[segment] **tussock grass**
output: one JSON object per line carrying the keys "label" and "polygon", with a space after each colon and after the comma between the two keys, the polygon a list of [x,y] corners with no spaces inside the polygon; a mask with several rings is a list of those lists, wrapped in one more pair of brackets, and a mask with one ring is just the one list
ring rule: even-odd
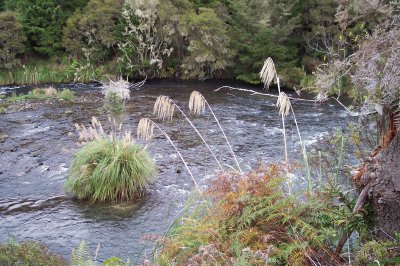
{"label": "tussock grass", "polygon": [[154,162],[146,151],[138,145],[133,143],[118,139],[100,138],[84,145],[80,151],[75,155],[66,184],[66,190],[73,193],[77,198],[87,200],[94,202],[104,202],[108,201],[115,202],[131,201],[144,195],[145,189],[149,182],[156,173],[156,167]]}
{"label": "tussock grass", "polygon": [[74,99],[75,95],[75,94],[72,90],[68,89],[64,89],[58,94],[58,98],[66,101],[72,101]]}
{"label": "tussock grass", "polygon": [[56,98],[71,101],[74,99],[74,92],[69,89],[64,89],[60,91],[58,91],[53,87],[48,87],[46,88],[36,88],[32,90],[27,94],[24,94],[18,95],[14,92],[11,96],[6,98],[5,100],[9,102],[14,103],[19,101],[36,100],[44,100],[52,98]]}

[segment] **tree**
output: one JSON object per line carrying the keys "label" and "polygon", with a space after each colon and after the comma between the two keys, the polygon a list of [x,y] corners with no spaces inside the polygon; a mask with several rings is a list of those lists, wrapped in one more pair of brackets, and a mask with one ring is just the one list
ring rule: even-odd
{"label": "tree", "polygon": [[24,42],[26,38],[23,31],[22,25],[17,21],[16,17],[13,13],[9,11],[0,12],[0,69],[7,69],[9,70],[19,65],[20,61],[17,59],[17,55],[22,53],[24,50]]}
{"label": "tree", "polygon": [[63,35],[62,42],[67,51],[79,59],[89,59],[94,63],[98,63],[104,60],[112,54],[112,50],[116,45],[115,35],[123,4],[123,0],[90,0],[86,7],[81,10],[79,8],[67,21],[66,26],[63,31]]}
{"label": "tree", "polygon": [[[353,86],[352,96],[361,104],[361,123],[372,116],[377,118],[377,135],[381,141],[371,157],[367,158],[354,179],[359,190],[365,201],[369,202],[373,210],[374,233],[381,238],[394,237],[395,233],[400,231],[399,215],[400,207],[400,167],[398,159],[400,152],[400,108],[400,69],[398,63],[400,59],[400,29],[395,22],[399,19],[398,15],[394,15],[391,22],[379,18],[382,23],[374,29],[366,29],[366,36],[360,36],[361,40],[358,50],[344,57],[337,53],[332,53],[335,57],[327,63],[325,67],[318,72],[317,79],[317,86],[320,91],[320,99],[326,99],[329,94],[335,93],[340,95],[341,89],[330,89],[337,84],[337,80],[345,77],[351,81]],[[373,31],[370,35],[367,31]],[[393,25],[388,27],[385,25]]]}
{"label": "tree", "polygon": [[233,64],[233,52],[229,45],[229,38],[227,34],[227,27],[224,23],[217,15],[213,9],[200,7],[198,13],[190,12],[184,15],[181,20],[179,26],[179,31],[182,37],[188,41],[187,52],[181,66],[185,76],[189,78],[199,78],[201,79],[213,77],[220,75],[222,71]]}
{"label": "tree", "polygon": [[62,50],[62,30],[68,18],[76,8],[82,7],[86,4],[86,0],[75,0],[71,1],[55,0],[17,0],[11,6],[10,2],[10,8],[16,8],[20,20],[24,27],[29,43],[33,49],[35,51],[41,54],[48,55],[53,55]]}
{"label": "tree", "polygon": [[117,44],[120,52],[118,60],[122,71],[128,74],[139,72],[140,76],[150,76],[154,75],[162,69],[165,57],[169,56],[174,49],[170,46],[171,40],[170,38],[175,32],[173,27],[167,20],[160,26],[158,16],[159,4],[157,0],[146,1],[140,0],[128,0],[122,12],[118,33],[118,40]]}
{"label": "tree", "polygon": [[[300,13],[298,7],[299,1],[279,0],[270,1],[254,0],[247,1],[241,0],[228,0],[228,6],[231,17],[229,21],[230,27],[229,34],[232,41],[232,45],[237,51],[236,65],[234,73],[238,79],[248,82],[258,84],[260,83],[258,73],[262,66],[266,57],[271,57],[279,68],[283,81],[285,81],[287,86],[292,86],[299,83],[303,74],[302,70],[298,68],[300,65],[298,45],[298,40],[295,31],[299,26],[299,21]],[[265,10],[265,12],[259,12],[259,10]]]}

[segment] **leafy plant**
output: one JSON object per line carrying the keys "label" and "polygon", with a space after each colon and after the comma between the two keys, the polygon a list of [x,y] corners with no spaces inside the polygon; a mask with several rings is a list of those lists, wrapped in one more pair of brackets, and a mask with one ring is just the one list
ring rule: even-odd
{"label": "leafy plant", "polygon": [[18,21],[15,15],[9,11],[4,12],[0,12],[0,37],[1,41],[0,50],[0,69],[12,69],[20,64],[20,60],[16,56],[24,51],[24,45],[23,43],[26,39],[23,30],[22,25]]}
{"label": "leafy plant", "polygon": [[66,190],[72,192],[78,199],[86,199],[94,202],[98,202],[113,201],[111,202],[129,201],[143,196],[147,184],[156,173],[156,167],[154,162],[145,149],[132,142],[129,136],[119,139],[112,139],[105,137],[99,137],[99,138],[84,145],[80,151],[76,154],[72,163],[71,170],[66,182]]}
{"label": "leafy plant", "polygon": [[78,245],[79,246],[75,247],[72,251],[71,258],[71,265],[74,266],[95,266],[96,264],[96,262],[92,260],[91,256],[89,254],[87,245],[85,241],[81,241]]}
{"label": "leafy plant", "polygon": [[74,99],[75,95],[75,94],[72,90],[68,89],[64,89],[58,94],[58,98],[61,99],[68,101],[72,101]]}
{"label": "leafy plant", "polygon": [[15,266],[22,266],[35,265],[48,266],[61,265],[59,266],[67,265],[67,262],[63,258],[48,251],[48,249],[43,245],[38,243],[27,241],[18,243],[10,239],[8,243],[0,244],[0,265]]}
{"label": "leafy plant", "polygon": [[332,265],[339,263],[340,259],[331,249],[339,237],[337,221],[344,219],[333,199],[322,194],[317,197],[309,196],[306,202],[301,202],[294,197],[286,195],[280,187],[284,181],[285,166],[272,165],[268,167],[262,166],[244,176],[224,173],[218,176],[213,182],[211,188],[205,193],[210,197],[211,207],[197,209],[191,214],[184,216],[176,222],[172,230],[160,241],[163,246],[160,255],[156,260],[162,265],[169,265],[172,261],[177,264],[185,264],[254,265],[277,264],[304,265],[311,263],[323,262]]}

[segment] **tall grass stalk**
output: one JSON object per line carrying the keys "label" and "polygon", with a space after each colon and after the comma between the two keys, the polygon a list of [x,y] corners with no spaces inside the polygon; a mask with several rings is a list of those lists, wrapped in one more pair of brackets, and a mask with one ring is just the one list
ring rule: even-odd
{"label": "tall grass stalk", "polygon": [[336,182],[338,185],[339,177],[339,173],[342,166],[343,157],[344,149],[344,138],[342,134],[341,139],[341,145],[340,150],[339,159],[336,171]]}
{"label": "tall grass stalk", "polygon": [[298,135],[301,145],[303,158],[305,166],[305,172],[308,184],[308,193],[311,193],[312,187],[312,183],[311,172],[308,159],[308,155],[306,150],[305,145],[301,136],[300,130],[298,125],[297,121],[292,105],[290,107],[291,109],[295,124]]}
{"label": "tall grass stalk", "polygon": [[[287,141],[286,133],[285,120],[285,115],[282,111],[281,113],[281,116],[283,132],[284,139],[285,155],[285,162],[287,166],[289,162],[288,160],[288,156]],[[278,88],[279,95],[281,95],[280,83],[280,79],[279,79],[278,75],[276,75],[276,79]],[[278,104],[279,102],[279,97],[278,99]]]}
{"label": "tall grass stalk", "polygon": [[205,109],[205,105],[208,105],[207,106],[218,125],[227,143],[229,149],[236,163],[238,169],[240,173],[243,173],[239,163],[231,145],[219,121],[208,102],[204,97],[203,95],[196,91],[193,91],[190,97],[189,104],[189,108],[192,113],[196,114],[200,114],[204,113]]}
{"label": "tall grass stalk", "polygon": [[146,118],[142,118],[139,122],[137,130],[137,137],[140,139],[144,140],[149,141],[152,139],[153,135],[153,130],[154,126],[165,136],[168,141],[172,146],[180,158],[188,172],[198,191],[201,191],[199,186],[186,162],[181,153],[176,146],[167,133],[161,128],[155,122],[150,119]]}
{"label": "tall grass stalk", "polygon": [[322,189],[322,157],[321,152],[320,150],[318,154],[319,158],[319,170],[318,174],[319,182],[319,189],[321,193]]}
{"label": "tall grass stalk", "polygon": [[209,145],[207,142],[192,122],[180,108],[173,100],[166,96],[159,96],[156,101],[154,107],[154,112],[159,118],[164,119],[168,117],[172,120],[175,108],[183,115],[185,119],[191,126],[195,131],[200,138],[208,149],[216,162],[219,168],[223,171],[224,169]]}

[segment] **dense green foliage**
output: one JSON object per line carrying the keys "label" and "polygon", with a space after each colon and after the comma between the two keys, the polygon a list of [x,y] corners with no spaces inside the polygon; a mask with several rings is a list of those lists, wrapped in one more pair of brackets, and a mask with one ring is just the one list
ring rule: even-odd
{"label": "dense green foliage", "polygon": [[[96,0],[52,1],[5,0],[3,8],[15,12],[28,38],[26,45],[26,66],[36,61],[37,54],[50,56],[55,64],[67,65],[75,69],[74,73],[66,77],[67,81],[85,81],[95,78],[104,73],[134,77],[164,77],[177,76],[183,78],[198,78],[233,77],[253,83],[259,83],[258,72],[266,57],[272,57],[276,63],[286,85],[291,86],[298,85],[303,77],[303,57],[308,54],[314,56],[306,47],[303,36],[314,34],[320,18],[327,14],[335,14],[337,6],[324,3],[332,0],[320,1],[306,4],[301,1],[275,0],[268,1],[254,0],[214,0],[210,1],[190,0],[145,1],[139,0]],[[302,14],[311,9],[316,11],[304,19]],[[0,82],[20,83],[19,79],[12,78]],[[69,62],[61,60],[66,52]],[[329,25],[334,18],[329,17]],[[327,10],[321,13],[328,6]]]}
{"label": "dense green foliage", "polygon": [[200,205],[186,216],[181,218],[168,234],[167,239],[162,240],[163,247],[158,262],[162,265],[169,265],[172,261],[179,265],[266,265],[307,265],[313,261],[324,261],[326,265],[339,265],[340,259],[331,250],[340,236],[339,232],[355,226],[361,232],[365,225],[357,219],[361,215],[351,216],[351,206],[346,206],[336,200],[341,195],[329,188],[316,195],[308,195],[307,202],[302,202],[287,194],[281,189],[284,173],[279,166],[274,165],[270,167],[262,167],[248,174],[244,177],[226,174],[219,176],[213,183],[211,189],[205,194],[211,196],[211,205]]}
{"label": "dense green foliage", "polygon": [[91,0],[84,9],[76,11],[68,20],[64,31],[63,40],[63,44],[67,51],[79,58],[84,58],[96,63],[100,62],[108,57],[111,49],[115,43],[114,34],[122,6],[122,1],[106,0]]}
{"label": "dense green foliage", "polygon": [[9,243],[0,244],[0,265],[15,266],[26,266],[30,265],[51,266],[57,265],[61,266],[68,265],[66,261],[61,257],[57,255],[50,253],[46,247],[40,244],[32,242],[27,242],[17,243],[11,240],[10,239]]}
{"label": "dense green foliage", "polygon": [[15,16],[12,12],[7,11],[5,12],[0,12],[0,69],[4,69],[8,70],[13,68],[19,65],[20,61],[15,57],[24,51],[24,47],[23,43],[25,40],[25,36],[22,30],[22,26],[17,20]]}
{"label": "dense green foliage", "polygon": [[71,192],[80,199],[86,199],[95,202],[101,202],[110,201],[114,202],[121,201],[129,201],[138,198],[143,195],[145,189],[149,181],[156,174],[156,167],[154,162],[145,150],[136,144],[123,140],[115,139],[113,141],[107,138],[102,138],[88,143],[75,155],[66,184],[66,189]]}
{"label": "dense green foliage", "polygon": [[49,55],[53,55],[57,52],[63,51],[61,42],[62,36],[62,30],[65,25],[66,20],[76,8],[82,7],[86,4],[86,0],[74,0],[70,1],[54,0],[17,0],[12,3],[9,0],[5,5],[12,9],[15,9],[28,37],[28,45],[33,49],[40,54]]}
{"label": "dense green foliage", "polygon": [[50,87],[46,88],[36,88],[30,91],[26,94],[22,94],[18,95],[15,92],[5,99],[8,103],[9,102],[13,103],[18,101],[35,100],[39,100],[54,99],[56,98],[68,101],[72,101],[74,98],[74,92],[69,89],[64,89],[60,91],[58,91],[54,88]]}

